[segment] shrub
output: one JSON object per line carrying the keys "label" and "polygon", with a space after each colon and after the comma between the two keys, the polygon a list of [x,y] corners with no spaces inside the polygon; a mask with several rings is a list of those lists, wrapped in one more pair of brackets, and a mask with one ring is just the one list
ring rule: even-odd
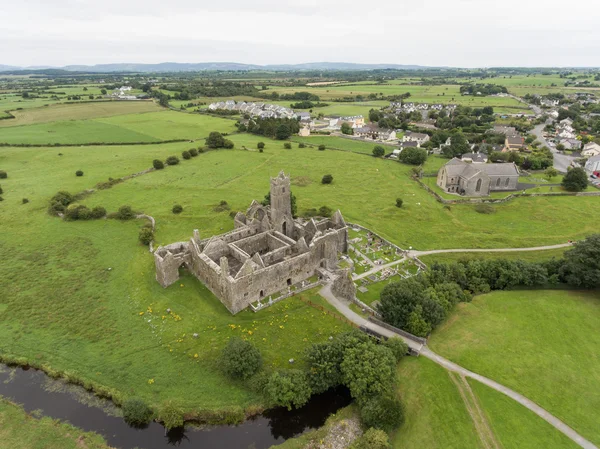
{"label": "shrub", "polygon": [[191,155],[189,151],[183,151],[182,153],[182,157],[184,160],[188,160],[191,159]]}
{"label": "shrub", "polygon": [[221,364],[225,373],[230,377],[234,379],[247,379],[259,371],[262,365],[262,357],[259,350],[251,343],[243,340],[237,337],[232,337],[222,351],[221,356]]}
{"label": "shrub", "polygon": [[0,202],[5,200],[3,198],[3,197],[0,196]]}
{"label": "shrub", "polygon": [[265,143],[263,142],[258,142],[257,144],[257,148],[260,150],[265,148]]}
{"label": "shrub", "polygon": [[307,146],[303,143],[299,143],[298,146],[298,148],[304,148]]}
{"label": "shrub", "polygon": [[329,217],[331,216],[333,212],[332,209],[327,206],[324,206],[320,207],[318,212],[320,216],[325,217]]}
{"label": "shrub", "polygon": [[136,216],[132,209],[131,206],[125,205],[120,207],[116,215],[116,218],[122,220],[127,220],[132,219]]}
{"label": "shrub", "polygon": [[174,428],[182,427],[184,424],[184,413],[181,407],[177,404],[169,400],[164,403],[158,410],[158,418],[163,424],[168,431]]}
{"label": "shrub", "polygon": [[225,145],[225,139],[221,133],[219,132],[211,132],[207,138],[205,139],[206,145],[210,148],[223,148]]}
{"label": "shrub", "polygon": [[80,177],[83,176],[84,172],[83,174],[83,171],[79,170],[76,171],[76,176]]}
{"label": "shrub", "polygon": [[173,206],[172,211],[174,214],[178,214],[182,212],[183,211],[183,207],[181,205],[177,204]]}
{"label": "shrub", "polygon": [[91,218],[97,219],[102,218],[105,216],[106,216],[106,210],[104,207],[100,206],[97,206],[93,208],[91,212]]}
{"label": "shrub", "polygon": [[[22,204],[26,204],[29,203],[29,199],[25,198],[22,199]],[[2,193],[1,191],[0,193]]]}
{"label": "shrub", "polygon": [[164,163],[160,160],[157,159],[153,160],[153,167],[157,170],[165,169],[164,168]]}
{"label": "shrub", "polygon": [[570,170],[568,170],[567,174],[564,176],[561,184],[565,190],[573,192],[579,192],[586,189],[588,185],[588,180],[586,172],[581,168],[577,167]]}
{"label": "shrub", "polygon": [[259,150],[260,153],[263,153],[264,150],[261,148]]}
{"label": "shrub", "polygon": [[223,146],[226,149],[232,149],[234,148],[234,144],[233,141],[226,139],[225,140]]}
{"label": "shrub", "polygon": [[400,361],[408,352],[408,346],[402,339],[398,338],[390,338],[384,342],[384,346],[385,346],[391,350],[396,360],[396,361]]}
{"label": "shrub", "polygon": [[378,145],[373,148],[372,153],[374,157],[380,157],[384,156],[385,152],[385,151],[384,147]]}
{"label": "shrub", "polygon": [[166,160],[166,164],[169,165],[175,165],[179,164],[179,159],[175,156],[169,156]]}
{"label": "shrub", "polygon": [[327,147],[323,144],[322,144],[318,146],[318,150],[320,151],[324,151],[326,148]]}
{"label": "shrub", "polygon": [[230,210],[230,206],[228,205],[227,201],[223,200],[221,200],[217,206],[213,207],[213,211],[217,212],[221,212],[225,211]]}
{"label": "shrub", "polygon": [[333,176],[331,174],[327,174],[323,176],[322,180],[322,184],[331,184],[333,180]]}
{"label": "shrub", "polygon": [[292,147],[291,143],[290,142],[286,142],[285,144],[284,142],[284,149],[291,149]]}
{"label": "shrub", "polygon": [[203,147],[200,147],[199,146],[198,151],[199,154],[207,152],[205,151],[207,150]]}
{"label": "shrub", "polygon": [[122,410],[124,419],[129,425],[138,426],[145,426],[151,421],[153,413],[152,409],[144,402],[140,399],[133,398],[125,401],[122,406]]}
{"label": "shrub", "polygon": [[4,193],[3,192],[3,190],[1,186],[0,187],[0,194]]}
{"label": "shrub", "polygon": [[2,170],[0,170],[0,179],[6,179],[8,176],[6,171]]}
{"label": "shrub", "polygon": [[69,192],[63,191],[59,191],[58,193],[54,195],[51,199],[51,203],[58,203],[64,205],[62,206],[67,206],[73,202],[74,201],[73,194],[72,196]]}
{"label": "shrub", "polygon": [[401,208],[403,204],[403,200],[399,198],[397,198],[396,201],[396,207]]}
{"label": "shrub", "polygon": [[78,215],[77,219],[82,220],[88,220],[92,218],[92,213],[90,209],[89,209],[85,206],[80,206],[78,210]]}
{"label": "shrub", "polygon": [[308,402],[311,394],[311,389],[305,372],[300,370],[282,370],[273,373],[269,379],[266,389],[267,395],[273,404],[280,406],[285,406],[289,411],[294,407],[299,408]]}
{"label": "shrub", "polygon": [[65,213],[64,218],[69,221],[82,220],[87,220],[91,218],[91,212],[86,206],[82,205],[71,205],[63,212]]}
{"label": "shrub", "polygon": [[191,157],[194,157],[198,156],[198,151],[194,148],[193,148],[189,150],[189,155],[190,153]]}
{"label": "shrub", "polygon": [[413,147],[408,147],[401,152],[399,156],[399,161],[409,164],[416,165],[420,165],[424,163],[427,158],[427,152],[425,149]]}
{"label": "shrub", "polygon": [[491,214],[495,212],[495,208],[492,206],[488,204],[484,203],[479,203],[474,208],[476,212],[483,214]]}
{"label": "shrub", "polygon": [[398,399],[384,396],[378,396],[368,400],[361,409],[360,413],[362,422],[365,426],[383,430],[389,432],[400,426],[404,420],[404,408],[402,403]]}
{"label": "shrub", "polygon": [[150,244],[154,238],[154,235],[151,228],[147,227],[142,227],[139,232],[139,236],[138,237],[140,242],[146,246]]}
{"label": "shrub", "polygon": [[373,428],[369,428],[363,435],[354,441],[350,447],[350,449],[390,449],[391,447],[387,433],[381,430]]}

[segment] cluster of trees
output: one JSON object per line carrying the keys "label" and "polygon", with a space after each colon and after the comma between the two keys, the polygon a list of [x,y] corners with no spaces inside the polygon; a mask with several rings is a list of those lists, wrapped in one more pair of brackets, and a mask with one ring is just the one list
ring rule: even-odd
{"label": "cluster of trees", "polygon": [[600,234],[595,234],[575,244],[573,248],[566,252],[563,258],[541,263],[534,263],[517,260],[471,260],[448,264],[434,263],[429,270],[413,277],[389,284],[382,290],[379,308],[384,320],[390,324],[419,336],[425,336],[445,319],[449,312],[458,302],[470,300],[472,295],[519,287],[537,287],[562,283],[577,288],[600,288]]}
{"label": "cluster of trees", "polygon": [[309,100],[305,100],[299,102],[290,104],[290,108],[295,109],[310,109],[320,107],[324,107],[329,105],[328,103],[314,102]]}
{"label": "cluster of trees", "polygon": [[255,87],[253,83],[247,83],[220,81],[190,81],[192,82],[182,83],[175,85],[168,85],[164,84],[159,87],[164,90],[174,91],[173,98],[180,100],[190,100],[199,97],[222,97],[245,96],[256,96],[260,91]]}
{"label": "cluster of trees", "polygon": [[[237,128],[241,131],[247,130],[249,132],[256,135],[260,135],[273,138],[280,140],[284,140],[290,137],[290,136],[299,132],[300,128],[299,122],[295,119],[281,118],[266,118],[262,119],[251,120],[247,126],[241,125]],[[246,126],[243,129],[242,126]]]}
{"label": "cluster of trees", "polygon": [[206,145],[208,148],[215,149],[223,148],[230,149],[234,148],[234,143],[230,140],[225,138],[223,134],[219,132],[211,132],[205,140]]}
{"label": "cluster of trees", "polygon": [[427,150],[421,148],[413,147],[410,147],[403,149],[399,156],[399,161],[405,163],[413,165],[422,165],[426,161],[427,157]]}
{"label": "cluster of trees", "polygon": [[482,95],[484,96],[497,94],[502,93],[508,93],[507,87],[491,84],[468,84],[460,87],[460,93],[464,95]]}
{"label": "cluster of trees", "polygon": [[303,101],[318,102],[320,101],[320,97],[316,95],[309,92],[295,92],[292,94],[283,94],[278,97],[282,100]]}
{"label": "cluster of trees", "polygon": [[466,106],[458,105],[453,112],[449,114],[445,111],[429,111],[429,118],[436,119],[436,126],[441,129],[449,129],[460,128],[464,131],[469,132],[483,132],[489,128],[491,123],[495,120],[493,115],[494,111],[492,107],[488,106],[480,108],[473,108]]}

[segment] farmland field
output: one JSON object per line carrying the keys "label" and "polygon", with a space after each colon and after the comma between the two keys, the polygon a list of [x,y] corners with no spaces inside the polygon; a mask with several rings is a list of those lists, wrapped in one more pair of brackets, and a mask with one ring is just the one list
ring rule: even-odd
{"label": "farmland field", "polygon": [[428,344],[433,350],[466,368],[488,377],[521,393],[559,418],[596,444],[600,443],[600,429],[597,424],[597,412],[600,408],[600,375],[598,354],[600,347],[600,338],[597,329],[600,318],[600,295],[596,292],[583,292],[559,290],[524,290],[499,292],[478,296],[470,303],[460,303],[453,315],[433,333]]}
{"label": "farmland field", "polygon": [[504,252],[474,253],[442,253],[423,256],[419,257],[422,262],[429,265],[435,262],[446,263],[452,263],[457,261],[498,259],[521,260],[532,262],[546,261],[554,258],[558,259],[562,257],[564,253],[569,247],[564,248],[538,251]]}

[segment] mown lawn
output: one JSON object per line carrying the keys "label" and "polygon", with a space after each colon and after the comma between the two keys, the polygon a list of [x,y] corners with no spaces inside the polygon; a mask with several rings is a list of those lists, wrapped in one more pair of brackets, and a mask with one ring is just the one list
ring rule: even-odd
{"label": "mown lawn", "polygon": [[473,302],[459,304],[453,315],[433,333],[429,343],[432,350],[471,370],[495,380],[523,394],[565,422],[593,442],[600,443],[600,430],[597,412],[600,408],[600,336],[597,331],[600,320],[600,294],[596,292],[584,292],[564,290],[521,290],[515,291],[496,292],[474,298]]}
{"label": "mown lawn", "polygon": [[95,449],[109,449],[102,437],[93,433],[84,432],[73,426],[46,417],[38,419],[28,415],[21,407],[0,398],[0,447],[15,449],[78,449],[82,448]]}

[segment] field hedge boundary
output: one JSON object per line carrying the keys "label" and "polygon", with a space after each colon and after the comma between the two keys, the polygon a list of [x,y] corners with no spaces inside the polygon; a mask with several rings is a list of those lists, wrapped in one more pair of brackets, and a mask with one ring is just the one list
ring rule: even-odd
{"label": "field hedge boundary", "polygon": [[34,148],[55,147],[70,147],[93,146],[120,146],[143,145],[154,145],[174,143],[191,142],[189,139],[172,139],[170,140],[166,140],[154,142],[112,142],[110,143],[94,142],[71,144],[56,143],[52,144],[18,144],[4,143],[0,142],[0,147]]}

